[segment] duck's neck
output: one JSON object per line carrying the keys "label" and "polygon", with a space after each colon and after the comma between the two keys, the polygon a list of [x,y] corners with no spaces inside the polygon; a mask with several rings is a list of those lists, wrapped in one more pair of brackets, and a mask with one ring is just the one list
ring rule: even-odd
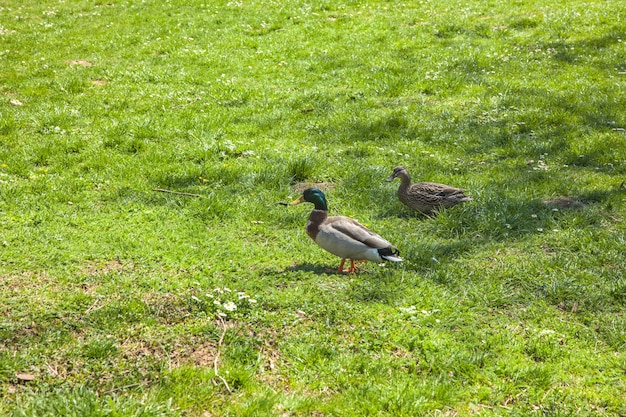
{"label": "duck's neck", "polygon": [[406,189],[410,186],[411,182],[411,179],[408,173],[403,173],[397,176],[399,178],[401,182],[400,189]]}
{"label": "duck's neck", "polygon": [[309,236],[314,240],[315,240],[320,229],[322,223],[327,219],[328,215],[328,211],[324,210],[314,209],[311,213],[308,220],[306,227],[306,231]]}

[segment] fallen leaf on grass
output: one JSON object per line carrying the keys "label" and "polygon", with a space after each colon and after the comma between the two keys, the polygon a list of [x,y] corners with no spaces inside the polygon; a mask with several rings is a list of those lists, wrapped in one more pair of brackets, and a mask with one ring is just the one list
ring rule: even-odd
{"label": "fallen leaf on grass", "polygon": [[31,374],[25,373],[19,373],[15,375],[19,381],[25,381],[23,382],[33,381],[35,378],[35,376]]}

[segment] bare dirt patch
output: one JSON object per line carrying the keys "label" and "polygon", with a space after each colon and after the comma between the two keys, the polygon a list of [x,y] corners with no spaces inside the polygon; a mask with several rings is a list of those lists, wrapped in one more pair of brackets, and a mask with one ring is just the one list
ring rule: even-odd
{"label": "bare dirt patch", "polygon": [[126,265],[118,259],[111,260],[92,261],[85,264],[80,270],[82,274],[89,276],[95,276],[104,275],[111,272],[117,272],[126,269],[133,269],[134,265]]}
{"label": "bare dirt patch", "polygon": [[185,365],[195,365],[201,367],[213,367],[214,361],[218,351],[217,344],[213,341],[202,341],[196,337],[192,337],[183,342],[177,342],[172,346],[169,347],[143,340],[131,339],[126,340],[119,345],[120,349],[127,360],[134,363],[141,363],[147,360],[156,361],[166,360],[170,369],[175,369]]}
{"label": "bare dirt patch", "polygon": [[207,341],[197,348],[191,352],[190,358],[195,365],[204,367],[213,366],[215,358],[217,354],[218,349],[216,343]]}
{"label": "bare dirt patch", "polygon": [[336,184],[325,182],[301,182],[303,183],[298,183],[294,185],[294,190],[299,193],[303,192],[306,188],[317,188],[325,192],[333,189]]}
{"label": "bare dirt patch", "polygon": [[17,274],[0,274],[0,287],[9,292],[19,293],[21,294],[26,293],[26,289],[31,290],[51,285],[55,282],[46,271],[27,271]]}
{"label": "bare dirt patch", "polygon": [[86,60],[82,60],[80,59],[78,60],[73,60],[67,61],[68,64],[72,66],[77,66],[90,67],[94,64],[91,62]]}
{"label": "bare dirt patch", "polygon": [[561,196],[554,198],[541,201],[546,205],[562,210],[580,209],[586,206],[586,203],[572,197],[566,196]]}
{"label": "bare dirt patch", "polygon": [[152,313],[162,319],[162,321],[169,324],[183,322],[190,314],[189,305],[183,298],[178,295],[170,293],[145,293],[143,296],[143,301],[149,308]]}

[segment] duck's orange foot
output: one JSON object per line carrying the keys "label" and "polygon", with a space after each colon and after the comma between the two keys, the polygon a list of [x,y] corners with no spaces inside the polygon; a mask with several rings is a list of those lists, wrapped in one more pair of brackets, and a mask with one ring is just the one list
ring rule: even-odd
{"label": "duck's orange foot", "polygon": [[[340,264],[337,272],[340,273],[352,273],[356,272],[357,269],[355,265],[355,260],[351,259],[350,260],[350,267],[344,271],[343,267],[346,260],[346,258],[343,258]],[[357,262],[363,263],[366,260],[358,260]]]}
{"label": "duck's orange foot", "polygon": [[338,268],[337,273],[341,274],[344,273],[349,273],[349,271],[343,269],[344,263],[345,265],[346,258],[342,258],[340,264]]}

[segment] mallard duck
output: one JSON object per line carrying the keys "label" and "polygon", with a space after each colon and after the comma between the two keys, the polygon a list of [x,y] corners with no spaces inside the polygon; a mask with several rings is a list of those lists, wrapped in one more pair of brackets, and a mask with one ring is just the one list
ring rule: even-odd
{"label": "mallard duck", "polygon": [[[339,273],[352,273],[356,270],[355,265],[355,260],[363,261],[367,260],[376,262],[387,261],[398,262],[402,261],[397,248],[377,234],[368,229],[355,220],[344,216],[328,216],[327,200],[323,192],[315,187],[304,190],[302,196],[289,204],[293,206],[305,202],[312,202],[315,206],[310,215],[306,227],[307,234],[321,247],[327,251],[341,258],[341,262],[338,269]],[[346,270],[343,269],[346,259],[350,259],[350,268]]]}
{"label": "mallard duck", "polygon": [[441,208],[449,208],[463,202],[470,201],[473,199],[466,195],[462,189],[457,188],[442,184],[427,182],[422,182],[411,185],[411,179],[407,170],[403,166],[398,166],[393,169],[393,173],[385,180],[389,182],[396,178],[400,178],[401,182],[397,192],[400,200],[406,205],[427,215],[432,215],[437,210]]}

